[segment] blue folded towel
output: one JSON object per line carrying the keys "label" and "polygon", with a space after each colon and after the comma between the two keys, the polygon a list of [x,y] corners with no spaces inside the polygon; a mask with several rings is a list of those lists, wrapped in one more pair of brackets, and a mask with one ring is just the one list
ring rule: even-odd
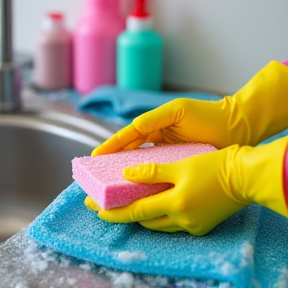
{"label": "blue folded towel", "polygon": [[141,114],[173,100],[177,98],[190,98],[204,100],[218,100],[222,98],[219,95],[195,91],[189,92],[160,92],[140,90],[134,90],[122,89],[115,86],[104,86],[96,89],[82,99],[78,104],[77,109],[82,112],[88,113],[100,119],[120,126],[124,126],[128,124],[136,117]]}
{"label": "blue folded towel", "polygon": [[232,283],[237,287],[251,287],[256,283],[261,283],[263,287],[273,287],[278,283],[287,281],[288,267],[288,220],[264,208],[254,205],[249,206],[222,223],[206,236],[202,237],[195,237],[186,233],[182,232],[172,234],[152,231],[144,228],[137,223],[125,224],[114,224],[103,221],[98,217],[96,212],[88,210],[83,203],[86,195],[75,181],[59,195],[54,201],[30,226],[27,230],[27,236],[60,252],[101,265],[127,271],[177,277],[182,277],[202,279],[213,279]]}
{"label": "blue folded towel", "polygon": [[[119,127],[123,127],[131,123],[133,119],[143,113],[156,108],[168,102],[178,98],[187,98],[210,101],[215,101],[220,100],[222,96],[214,94],[196,91],[186,92],[162,92],[139,90],[134,90],[122,89],[115,86],[103,86],[94,90],[86,96],[76,98],[75,91],[66,92],[64,99],[68,98],[71,101],[77,99],[76,105],[76,109],[83,113],[87,113],[107,123],[115,125]],[[273,136],[261,143],[262,144],[268,143],[280,137],[287,136],[288,134],[288,129],[274,136]],[[59,94],[57,97],[59,101]]]}

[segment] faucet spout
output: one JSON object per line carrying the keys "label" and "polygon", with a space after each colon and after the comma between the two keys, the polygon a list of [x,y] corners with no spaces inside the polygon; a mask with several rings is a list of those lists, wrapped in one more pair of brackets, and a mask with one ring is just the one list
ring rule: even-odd
{"label": "faucet spout", "polygon": [[21,107],[20,94],[20,75],[13,58],[13,46],[12,11],[12,0],[0,0],[1,20],[1,35],[2,37],[0,55],[0,112],[7,112],[16,110]]}

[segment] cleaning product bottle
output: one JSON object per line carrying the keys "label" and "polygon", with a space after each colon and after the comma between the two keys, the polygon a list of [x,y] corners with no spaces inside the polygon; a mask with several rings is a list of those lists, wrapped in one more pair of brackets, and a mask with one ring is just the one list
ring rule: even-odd
{"label": "cleaning product bottle", "polygon": [[85,0],[85,4],[83,14],[76,27],[74,35],[74,84],[77,91],[82,94],[86,94],[90,92],[99,85],[110,84],[116,84],[116,41],[117,37],[125,28],[125,22],[121,16],[118,0]]}
{"label": "cleaning product bottle", "polygon": [[137,0],[136,10],[127,17],[127,30],[120,34],[117,40],[117,85],[122,88],[135,89],[161,90],[162,86],[162,67],[163,41],[160,35],[152,30],[152,20],[150,15],[145,10],[145,0]]}
{"label": "cleaning product bottle", "polygon": [[34,78],[35,84],[38,88],[48,90],[60,89],[72,86],[73,67],[72,62],[72,35],[65,26],[64,19],[64,15],[60,13],[48,13],[45,17],[38,38],[34,62],[35,68],[35,73]]}

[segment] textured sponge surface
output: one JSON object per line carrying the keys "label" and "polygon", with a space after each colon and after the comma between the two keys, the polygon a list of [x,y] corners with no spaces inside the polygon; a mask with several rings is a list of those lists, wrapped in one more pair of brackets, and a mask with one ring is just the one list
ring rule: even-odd
{"label": "textured sponge surface", "polygon": [[73,178],[86,193],[103,209],[110,209],[116,207],[124,206],[138,199],[152,195],[171,188],[173,185],[169,183],[146,184],[129,182],[123,178],[122,173],[125,167],[146,163],[171,163],[192,156],[217,150],[216,148],[208,144],[194,143],[184,143],[182,144],[162,145],[134,150],[124,151],[106,155],[102,155],[94,157],[84,157],[74,158],[72,162]]}

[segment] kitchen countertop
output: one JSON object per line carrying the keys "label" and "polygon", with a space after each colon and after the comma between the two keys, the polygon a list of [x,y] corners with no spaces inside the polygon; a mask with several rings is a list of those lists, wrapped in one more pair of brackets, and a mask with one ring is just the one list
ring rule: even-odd
{"label": "kitchen countertop", "polygon": [[95,268],[88,264],[82,263],[71,258],[63,256],[61,256],[49,249],[38,249],[36,244],[25,237],[25,228],[9,239],[0,246],[0,257],[1,261],[0,266],[0,287],[10,288],[32,288],[37,287],[46,288],[51,287],[55,288],[60,287],[64,288],[68,287],[91,288],[98,288],[111,287],[108,277],[99,273],[95,272]]}
{"label": "kitchen countertop", "polygon": [[155,288],[159,288],[163,287],[170,288],[193,288],[214,288],[218,287],[227,288],[231,286],[226,283],[218,284],[212,281],[206,283],[189,280],[174,280],[166,277],[135,274],[126,272],[117,271],[75,259],[75,258],[60,254],[48,248],[39,245],[25,236],[26,227],[5,242],[0,245],[0,288],[69,288],[73,287],[82,288]]}

